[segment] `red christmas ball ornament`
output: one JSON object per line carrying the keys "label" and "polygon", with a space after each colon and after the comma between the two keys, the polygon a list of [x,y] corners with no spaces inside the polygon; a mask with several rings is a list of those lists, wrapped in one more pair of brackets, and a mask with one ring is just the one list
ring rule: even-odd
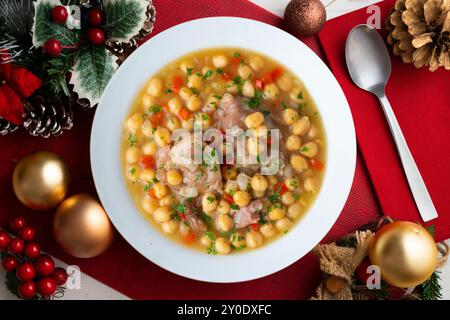
{"label": "red christmas ball ornament", "polygon": [[25,227],[26,226],[26,222],[25,219],[21,217],[16,217],[18,218],[14,218],[10,223],[11,227],[13,231],[17,231]]}
{"label": "red christmas ball ornament", "polygon": [[55,39],[51,39],[46,42],[45,43],[43,48],[45,53],[50,56],[55,57],[59,56],[62,50],[62,47],[61,42]]}
{"label": "red christmas ball ornament", "polygon": [[27,243],[25,246],[24,253],[26,257],[33,259],[39,257],[39,256],[41,252],[40,246],[35,243]]}
{"label": "red christmas ball ornament", "polygon": [[29,227],[25,227],[21,229],[20,229],[18,233],[20,238],[21,238],[26,241],[30,241],[34,239],[35,235],[35,231],[33,228]]}
{"label": "red christmas ball ornament", "polygon": [[31,281],[27,282],[26,282],[19,285],[18,289],[18,293],[21,298],[25,299],[29,299],[33,298],[36,294],[36,286],[35,282]]}
{"label": "red christmas ball ornament", "polygon": [[2,264],[3,268],[8,272],[11,272],[15,270],[16,269],[18,264],[17,259],[11,256],[8,256],[3,259]]}
{"label": "red christmas ball ornament", "polygon": [[61,23],[65,23],[68,17],[68,13],[66,8],[64,6],[60,5],[56,6],[51,10],[51,18],[53,22],[63,24]]}
{"label": "red christmas ball ornament", "polygon": [[53,295],[56,290],[57,285],[55,280],[53,278],[49,277],[47,277],[40,279],[37,284],[38,290],[38,292],[43,296],[49,296]]}
{"label": "red christmas ball ornament", "polygon": [[38,274],[45,276],[49,275],[53,272],[55,268],[55,264],[53,260],[49,255],[45,254],[41,254],[36,260],[34,265],[36,270]]}
{"label": "red christmas ball ornament", "polygon": [[23,282],[27,282],[33,280],[33,279],[36,275],[36,273],[35,269],[31,263],[25,262],[17,267],[16,272],[16,274],[17,278]]}
{"label": "red christmas ball ornament", "polygon": [[58,267],[52,272],[51,276],[55,281],[58,286],[61,285],[65,284],[68,278],[68,275],[65,269]]}
{"label": "red christmas ball ornament", "polygon": [[103,30],[97,27],[93,27],[95,28],[90,28],[87,33],[87,35],[89,42],[95,45],[102,45],[105,41],[105,35]]}
{"label": "red christmas ball ornament", "polygon": [[100,25],[103,21],[103,12],[98,8],[94,8],[90,10],[88,14],[88,21],[90,25],[95,26]]}
{"label": "red christmas ball ornament", "polygon": [[24,249],[24,242],[22,239],[16,238],[12,238],[9,244],[9,250],[12,252],[10,253],[20,254]]}
{"label": "red christmas ball ornament", "polygon": [[2,230],[0,230],[0,249],[4,249],[8,247],[9,244],[11,239],[8,233]]}

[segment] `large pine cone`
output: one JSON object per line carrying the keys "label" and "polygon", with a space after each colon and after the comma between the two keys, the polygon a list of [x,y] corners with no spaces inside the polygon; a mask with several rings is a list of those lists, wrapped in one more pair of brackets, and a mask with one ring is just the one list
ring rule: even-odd
{"label": "large pine cone", "polygon": [[393,53],[401,57],[404,63],[413,63],[417,68],[428,66],[430,71],[436,71],[440,66],[450,71],[450,0],[397,0],[395,7],[392,11],[386,22],[386,27],[390,32],[387,39],[388,43],[393,46]]}
{"label": "large pine cone", "polygon": [[11,133],[18,129],[18,126],[1,117],[0,118],[0,135],[5,135],[9,133]]}
{"label": "large pine cone", "polygon": [[68,130],[72,128],[73,124],[73,114],[71,104],[68,102],[60,102],[53,98],[40,95],[35,95],[25,104],[26,112],[24,118],[23,126],[31,135],[46,138],[53,136],[58,136],[62,134],[64,130]]}

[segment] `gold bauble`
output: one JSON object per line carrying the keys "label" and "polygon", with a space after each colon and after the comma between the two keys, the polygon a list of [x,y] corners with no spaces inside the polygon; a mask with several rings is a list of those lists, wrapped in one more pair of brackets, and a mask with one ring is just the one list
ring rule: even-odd
{"label": "gold bauble", "polygon": [[58,207],[53,224],[55,239],[64,250],[71,255],[80,258],[89,258],[102,254],[110,245],[113,238],[113,228],[105,211],[94,198],[86,194],[78,194],[68,198]]}
{"label": "gold bauble", "polygon": [[430,277],[435,270],[438,258],[437,248],[434,240],[427,230],[423,227],[415,223],[403,221],[398,221],[385,225],[377,231],[370,245],[369,252],[369,256],[371,263],[380,267],[381,275],[382,279],[394,286],[402,288],[409,288],[414,287],[422,283]]}
{"label": "gold bauble", "polygon": [[35,210],[46,210],[58,205],[66,197],[69,181],[69,174],[68,169],[65,163],[59,156],[54,153],[46,151],[39,151],[31,154],[22,159],[16,166],[13,175],[13,188],[16,195],[21,202],[26,206]]}
{"label": "gold bauble", "polygon": [[322,29],[326,19],[326,11],[324,5],[318,0],[292,0],[287,6],[284,13],[284,21],[290,32],[298,36],[309,36],[317,34]]}

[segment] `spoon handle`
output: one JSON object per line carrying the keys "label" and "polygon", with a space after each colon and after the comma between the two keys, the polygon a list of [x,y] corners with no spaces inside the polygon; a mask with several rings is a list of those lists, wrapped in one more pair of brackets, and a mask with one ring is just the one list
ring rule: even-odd
{"label": "spoon handle", "polygon": [[378,95],[378,96],[389,124],[390,129],[395,141],[409,186],[420,214],[424,222],[426,222],[438,217],[438,215],[419,170],[409,149],[406,141],[390,104],[385,94]]}

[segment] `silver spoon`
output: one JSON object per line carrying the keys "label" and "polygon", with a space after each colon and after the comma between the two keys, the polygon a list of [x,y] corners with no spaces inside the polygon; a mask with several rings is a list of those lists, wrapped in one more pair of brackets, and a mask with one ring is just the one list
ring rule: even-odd
{"label": "silver spoon", "polygon": [[426,222],[438,217],[438,215],[416,164],[410,151],[394,113],[385,94],[385,88],[391,72],[391,64],[389,55],[383,40],[376,30],[371,25],[359,25],[352,29],[347,38],[345,52],[346,61],[348,70],[353,81],[357,86],[376,95],[380,101],[398,150],[405,174],[407,179],[416,204],[422,218]]}

